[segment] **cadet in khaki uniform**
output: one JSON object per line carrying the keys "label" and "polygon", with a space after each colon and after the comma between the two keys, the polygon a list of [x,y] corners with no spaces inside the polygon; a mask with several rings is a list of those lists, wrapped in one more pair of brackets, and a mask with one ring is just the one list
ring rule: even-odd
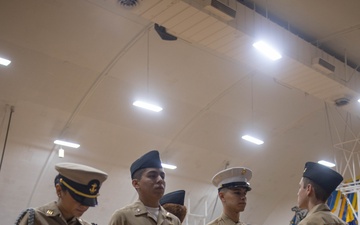
{"label": "cadet in khaki uniform", "polygon": [[331,194],[343,180],[343,178],[340,174],[333,170],[327,167],[317,163],[311,162],[307,162],[304,169],[303,176],[300,181],[299,185],[298,198],[298,202],[299,208],[305,209],[309,210],[306,216],[298,225],[314,225],[312,224],[321,225],[345,225],[347,224],[331,212],[329,208],[325,203]]}
{"label": "cadet in khaki uniform", "polygon": [[185,191],[186,190],[179,190],[177,191],[176,191],[168,193],[165,195],[160,199],[160,203],[166,211],[167,211],[178,217],[181,223],[183,222],[186,216],[187,210],[186,206],[184,205]]}
{"label": "cadet in khaki uniform", "polygon": [[55,169],[60,173],[55,177],[54,182],[58,201],[51,202],[41,207],[27,209],[21,214],[15,224],[26,225],[89,225],[91,224],[81,219],[80,218],[85,211],[90,207],[92,207],[98,204],[97,197],[99,194],[99,190],[103,182],[107,179],[108,175],[104,172],[95,168],[79,164],[71,163],[60,163],[55,165]]}
{"label": "cadet in khaki uniform", "polygon": [[114,225],[171,225],[169,224],[177,225],[181,224],[178,218],[164,209],[159,203],[159,201],[163,196],[165,189],[165,174],[160,161],[159,152],[154,150],[147,153],[138,159],[132,164],[130,169],[133,187],[135,188],[138,194],[139,198],[136,202],[115,211],[112,216],[109,224]]}
{"label": "cadet in khaki uniform", "polygon": [[247,192],[251,190],[250,185],[248,182],[252,176],[252,172],[250,169],[242,167],[234,167],[219,172],[213,177],[212,182],[218,189],[218,196],[221,201],[223,205],[223,212],[221,216],[207,224],[210,225],[247,225],[240,221],[240,212],[243,212],[245,208],[247,199],[246,196]]}

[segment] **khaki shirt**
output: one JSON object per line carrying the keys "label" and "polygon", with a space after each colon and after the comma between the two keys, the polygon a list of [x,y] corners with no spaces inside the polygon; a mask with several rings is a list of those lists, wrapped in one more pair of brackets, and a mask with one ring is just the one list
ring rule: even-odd
{"label": "khaki shirt", "polygon": [[208,225],[246,225],[245,223],[241,222],[236,223],[229,218],[228,216],[223,213],[222,214],[222,215],[216,219],[207,224]]}
{"label": "khaki shirt", "polygon": [[[33,225],[91,225],[91,224],[79,218],[75,218],[75,217],[70,221],[68,222],[63,218],[61,213],[55,202],[52,202],[42,206],[34,209],[35,212],[34,221]],[[27,212],[20,222],[19,225],[27,225],[29,214],[29,212]]]}
{"label": "khaki shirt", "polygon": [[298,225],[345,225],[348,223],[346,223],[330,211],[329,207],[325,204],[318,204],[309,211],[306,217],[302,220],[300,222]]}
{"label": "khaki shirt", "polygon": [[159,213],[157,218],[157,222],[153,219],[151,214],[147,210],[143,203],[138,200],[132,204],[120,209],[116,210],[113,214],[110,221],[109,225],[180,225],[181,223],[179,219],[174,215],[168,212],[161,206],[160,207]]}

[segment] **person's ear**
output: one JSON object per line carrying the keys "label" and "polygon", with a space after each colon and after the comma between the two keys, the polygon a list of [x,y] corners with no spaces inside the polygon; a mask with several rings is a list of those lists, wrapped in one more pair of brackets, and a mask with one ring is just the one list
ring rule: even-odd
{"label": "person's ear", "polygon": [[60,184],[56,184],[55,186],[56,190],[56,193],[58,197],[61,197],[61,192],[62,190]]}
{"label": "person's ear", "polygon": [[224,192],[219,192],[218,195],[221,201],[224,202],[225,200]]}
{"label": "person's ear", "polygon": [[139,187],[139,183],[138,179],[133,179],[132,182],[133,187],[136,189],[140,188]]}
{"label": "person's ear", "polygon": [[310,195],[313,191],[313,188],[311,184],[307,184],[305,188],[306,190],[307,195],[310,196]]}

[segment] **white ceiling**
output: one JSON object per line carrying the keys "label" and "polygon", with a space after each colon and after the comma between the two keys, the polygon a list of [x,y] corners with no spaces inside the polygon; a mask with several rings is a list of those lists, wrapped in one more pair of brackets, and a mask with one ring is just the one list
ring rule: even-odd
{"label": "white ceiling", "polygon": [[[186,189],[186,200],[191,202],[190,214],[206,214],[206,223],[221,212],[221,203],[216,201],[216,189],[211,184],[211,177],[225,167],[246,166],[253,170],[252,190],[249,194],[247,208],[240,218],[249,224],[266,225],[289,222],[293,214],[290,209],[295,205],[298,182],[305,162],[326,159],[338,163],[336,168],[348,179],[359,173],[358,154],[359,150],[355,140],[360,132],[359,107],[356,101],[360,94],[359,73],[356,67],[360,62],[359,2],[355,0],[339,1],[332,0],[306,1],[272,0],[260,1],[223,1],[237,12],[236,19],[226,22],[218,15],[203,9],[211,1],[149,0],[139,1],[137,7],[127,8],[112,0],[39,0],[25,1],[1,1],[0,14],[0,55],[13,61],[8,67],[0,66],[0,140],[2,156],[0,175],[0,219],[5,224],[13,223],[20,211],[28,207],[40,205],[55,199],[52,181],[55,175],[54,165],[59,162],[70,161],[94,166],[109,173],[109,178],[102,187],[99,205],[85,214],[84,218],[99,224],[106,224],[114,210],[136,200],[136,194],[130,183],[129,167],[134,160],[149,150],[158,149],[164,162],[178,165],[175,171],[167,170],[167,191]],[[259,55],[250,44],[261,37],[275,42],[284,56],[279,61],[271,62]],[[310,66],[314,57],[321,57],[337,67],[334,74],[326,75]],[[158,114],[133,107],[132,102],[138,99],[147,100],[161,105],[165,109]],[[76,150],[65,148],[65,159],[57,156],[58,146],[53,144],[54,139],[65,139],[80,143],[81,147]],[[155,22],[164,26],[168,32],[178,37],[176,41],[163,41],[153,28]],[[265,143],[259,147],[245,142],[239,137],[249,132],[260,137]],[[277,22],[288,23],[288,30],[255,12],[242,3],[266,12],[269,18],[277,17]],[[351,103],[342,107],[335,106],[334,99],[347,96]],[[189,217],[189,224],[198,224]]]}

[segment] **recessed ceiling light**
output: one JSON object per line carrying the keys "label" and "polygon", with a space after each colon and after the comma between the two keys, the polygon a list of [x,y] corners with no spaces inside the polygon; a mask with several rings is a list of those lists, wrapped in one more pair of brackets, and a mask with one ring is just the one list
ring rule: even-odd
{"label": "recessed ceiling light", "polygon": [[176,169],[177,167],[177,166],[163,163],[161,164],[163,168],[170,169]]}
{"label": "recessed ceiling light", "polygon": [[55,144],[59,145],[64,146],[75,148],[79,148],[81,146],[78,144],[69,142],[60,140],[55,140],[54,143]]}
{"label": "recessed ceiling light", "polygon": [[0,64],[6,66],[7,66],[12,62],[10,60],[3,58],[0,57]]}
{"label": "recessed ceiling light", "polygon": [[279,59],[282,58],[281,54],[272,47],[266,43],[262,41],[258,41],[253,44],[253,48],[254,47],[262,53],[269,58],[274,61]]}
{"label": "recessed ceiling light", "polygon": [[139,107],[150,110],[155,112],[159,112],[163,110],[162,108],[156,105],[155,105],[148,103],[140,101],[136,101],[132,103],[134,104],[132,105]]}
{"label": "recessed ceiling light", "polygon": [[242,138],[243,139],[250,142],[255,144],[260,145],[264,143],[265,142],[261,140],[256,138],[249,135],[246,135],[242,136]]}
{"label": "recessed ceiling light", "polygon": [[318,160],[318,163],[328,167],[330,167],[330,168],[335,166],[335,164],[324,160],[320,160],[319,162]]}

